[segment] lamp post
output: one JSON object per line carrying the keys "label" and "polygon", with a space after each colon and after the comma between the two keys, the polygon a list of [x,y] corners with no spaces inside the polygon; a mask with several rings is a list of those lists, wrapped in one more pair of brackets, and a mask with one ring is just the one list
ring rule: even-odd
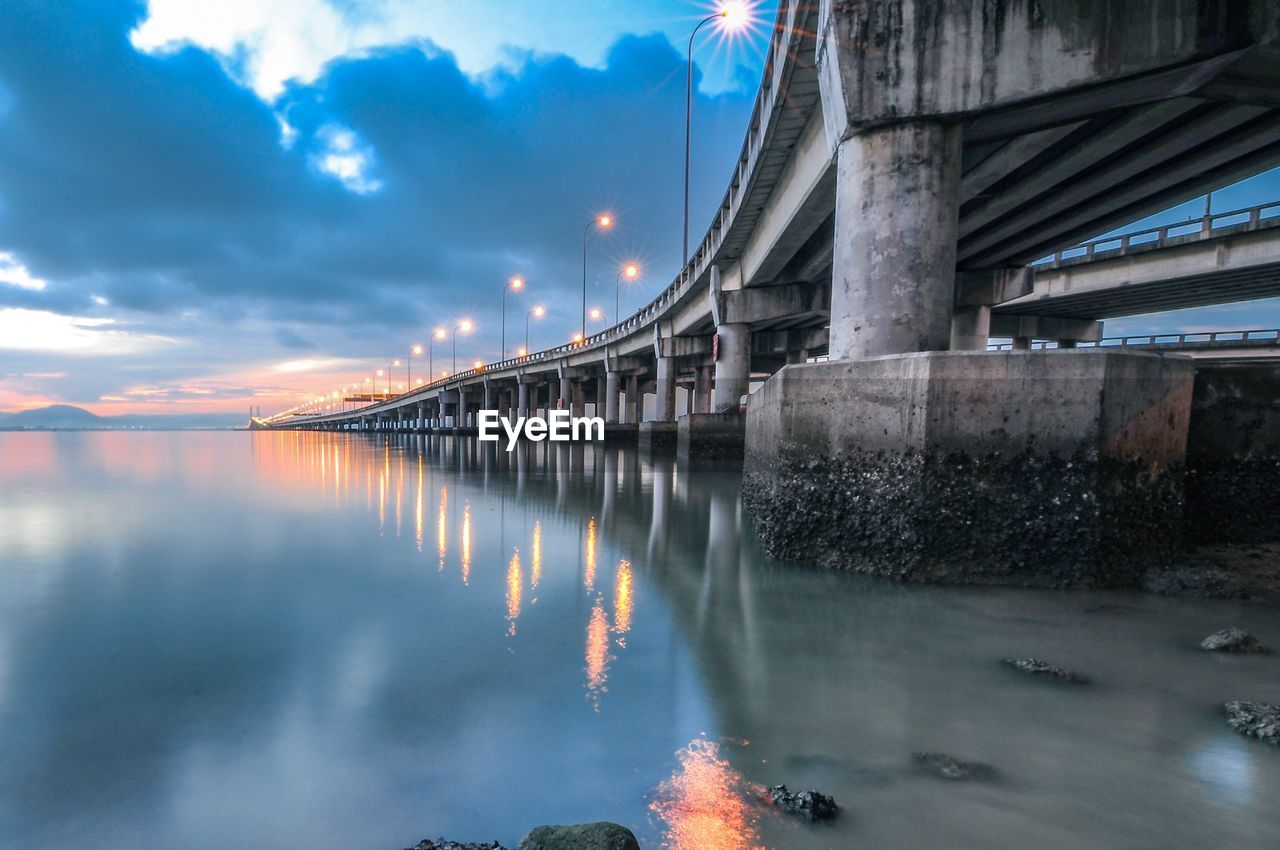
{"label": "lamp post", "polygon": [[602,214],[588,222],[583,232],[583,265],[582,288],[582,333],[585,338],[587,308],[586,303],[587,294],[586,290],[587,280],[587,252],[588,236],[593,226],[597,226],[601,229],[606,229],[612,226],[613,222],[612,215]]}
{"label": "lamp post", "polygon": [[470,320],[464,319],[454,327],[452,335],[452,358],[451,373],[456,373],[456,343],[457,333],[460,329],[464,333],[470,332],[473,326]]}
{"label": "lamp post", "polygon": [[540,305],[535,307],[527,313],[525,326],[525,343],[524,354],[527,355],[530,350],[529,343],[529,321],[531,317],[542,318],[545,314],[545,308]]}
{"label": "lamp post", "polygon": [[502,300],[502,318],[501,322],[502,326],[501,335],[502,343],[500,360],[505,359],[507,350],[505,346],[505,298],[508,291],[518,291],[524,288],[525,282],[520,276],[515,276],[510,279],[503,289]]}
{"label": "lamp post", "polygon": [[614,324],[620,323],[620,283],[624,274],[629,281],[637,278],[639,271],[637,265],[631,263],[619,270],[616,280],[615,305]]}
{"label": "lamp post", "polygon": [[[384,373],[382,369],[377,369],[375,375],[376,378],[381,378]],[[373,384],[373,390],[376,394],[377,386],[378,382],[375,380]]]}
{"label": "lamp post", "polygon": [[700,21],[691,33],[688,43],[687,58],[686,115],[684,161],[683,234],[683,241],[681,258],[684,265],[689,259],[689,207],[690,185],[691,120],[693,85],[693,71],[692,52],[694,40],[700,29],[709,22],[720,19],[724,29],[730,31],[742,28],[750,21],[750,10],[740,1],[723,3],[716,12]]}
{"label": "lamp post", "polygon": [[416,355],[420,356],[423,352],[422,346],[420,344],[416,344],[411,347],[406,363],[407,375],[406,385],[412,388],[412,381],[411,368],[412,356]]}
{"label": "lamp post", "polygon": [[443,340],[446,336],[446,332],[443,328],[437,327],[429,339],[428,345],[429,367],[429,380],[435,380],[433,360],[433,343],[435,339]]}

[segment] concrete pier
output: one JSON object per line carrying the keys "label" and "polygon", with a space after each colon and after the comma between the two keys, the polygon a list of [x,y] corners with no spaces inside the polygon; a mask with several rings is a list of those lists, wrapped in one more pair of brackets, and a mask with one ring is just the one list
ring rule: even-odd
{"label": "concrete pier", "polygon": [[1194,366],[1190,358],[1096,350],[989,353],[949,352],[884,357],[786,367],[751,398],[747,415],[745,500],[767,548],[777,557],[814,560],[832,567],[914,580],[994,582],[1035,585],[1129,585],[1143,567],[1167,556],[1180,539],[1183,505],[1182,483]]}

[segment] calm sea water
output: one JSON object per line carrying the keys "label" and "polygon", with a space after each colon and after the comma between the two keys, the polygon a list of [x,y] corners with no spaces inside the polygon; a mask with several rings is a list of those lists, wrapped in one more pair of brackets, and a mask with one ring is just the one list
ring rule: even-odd
{"label": "calm sea water", "polygon": [[[736,474],[688,470],[627,451],[547,445],[514,456],[466,441],[279,433],[0,433],[0,847],[400,849],[426,836],[514,843],[533,824],[609,819],[632,826],[648,848],[1024,847],[1280,847],[1280,751],[1230,732],[1215,708],[1229,698],[1280,701],[1280,656],[1218,657],[1195,648],[1204,634],[1235,623],[1280,647],[1280,618],[1274,608],[1129,595],[903,587],[770,562],[758,549],[742,513]],[[833,826],[804,826],[757,803],[758,786],[779,783],[831,792],[844,809]],[[936,750],[995,766],[993,781],[953,783],[914,770],[914,750]],[[1037,655],[1091,675],[1095,684],[1069,688],[1024,678],[997,663],[1008,655]]]}

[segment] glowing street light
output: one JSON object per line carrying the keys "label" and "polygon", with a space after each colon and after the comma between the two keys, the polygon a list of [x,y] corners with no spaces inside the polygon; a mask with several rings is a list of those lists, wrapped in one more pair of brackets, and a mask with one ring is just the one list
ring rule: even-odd
{"label": "glowing street light", "polygon": [[438,339],[443,341],[447,335],[445,329],[441,327],[437,327],[433,332],[428,342],[429,370],[429,375],[434,375],[433,360],[433,342]]}
{"label": "glowing street light", "polygon": [[683,231],[682,263],[687,263],[689,259],[689,205],[690,183],[691,119],[693,79],[692,49],[695,37],[704,25],[713,21],[720,20],[722,32],[739,31],[746,28],[752,21],[751,8],[744,0],[730,0],[718,6],[716,12],[703,19],[693,30],[689,38],[687,54],[686,116],[685,139]]}
{"label": "glowing street light", "polygon": [[528,312],[526,316],[525,348],[521,351],[521,356],[526,356],[530,350],[529,339],[529,321],[531,317],[541,318],[545,316],[546,312],[544,306],[538,305]]}
{"label": "glowing street light", "polygon": [[456,361],[456,344],[457,332],[461,331],[465,334],[470,332],[473,328],[473,323],[467,319],[462,319],[454,328],[452,335],[452,360],[451,371],[457,372]]}
{"label": "glowing street light", "polygon": [[582,288],[582,333],[585,337],[587,310],[586,304],[587,290],[587,252],[588,236],[592,228],[596,227],[602,230],[606,230],[612,227],[615,222],[610,214],[601,214],[587,223],[583,233],[583,265]]}
{"label": "glowing street light", "polygon": [[619,322],[621,317],[620,308],[620,286],[621,280],[624,276],[630,281],[634,281],[639,276],[639,267],[634,263],[629,263],[620,269],[616,278],[615,305],[615,309],[614,320],[615,324]]}
{"label": "glowing street light", "polygon": [[392,361],[387,371],[387,392],[389,397],[391,394],[391,381],[392,369],[400,366],[401,362],[397,359]]}
{"label": "glowing street light", "polygon": [[508,291],[519,291],[523,289],[525,285],[524,279],[518,275],[510,279],[503,289],[502,300],[502,318],[501,322],[502,326],[501,335],[502,342],[500,359],[505,359],[507,351],[505,347],[505,298]]}
{"label": "glowing street light", "polygon": [[[411,347],[407,361],[407,380],[411,386],[412,385],[411,364],[412,356],[416,355],[420,356],[423,352],[423,348],[420,344],[416,344]],[[419,385],[422,383],[419,380]]]}

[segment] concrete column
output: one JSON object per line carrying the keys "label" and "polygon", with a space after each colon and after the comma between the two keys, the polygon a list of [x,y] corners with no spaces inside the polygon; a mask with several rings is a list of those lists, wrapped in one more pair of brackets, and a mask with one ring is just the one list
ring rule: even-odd
{"label": "concrete column", "polygon": [[676,363],[674,357],[657,357],[657,363],[656,416],[659,421],[674,421],[676,417]]}
{"label": "concrete column", "polygon": [[741,397],[748,392],[750,356],[750,328],[748,324],[722,324],[717,328],[718,344],[718,354],[715,366],[715,378],[713,398],[713,412],[735,411],[739,409]]}
{"label": "concrete column", "polygon": [[585,384],[581,381],[573,383],[571,389],[572,404],[571,413],[573,417],[584,417],[586,414],[586,391]]}
{"label": "concrete column", "polygon": [[950,338],[950,350],[969,350],[986,351],[989,338],[991,306],[979,306],[956,308],[952,314]]}
{"label": "concrete column", "polygon": [[607,382],[605,377],[596,377],[596,391],[595,416],[600,417],[604,417],[605,413],[605,403],[607,391]]}
{"label": "concrete column", "polygon": [[929,121],[915,121],[871,129],[844,140],[838,147],[833,287],[831,307],[830,356],[832,360],[947,349],[949,341],[955,277],[962,134],[961,126]]}
{"label": "concrete column", "polygon": [[572,404],[572,381],[567,377],[561,376],[558,382],[558,407],[566,410],[571,408]]}
{"label": "concrete column", "polygon": [[490,381],[485,381],[483,385],[483,409],[496,409],[496,388]]}
{"label": "concrete column", "polygon": [[695,376],[693,394],[693,406],[692,413],[709,413],[711,409],[711,393],[713,366],[698,366],[695,370]]}
{"label": "concrete column", "polygon": [[786,354],[786,365],[805,364],[808,359],[808,351],[803,348],[798,350],[788,350]]}
{"label": "concrete column", "polygon": [[625,402],[624,421],[628,424],[634,424],[639,422],[642,411],[638,376],[630,375],[625,378]]}
{"label": "concrete column", "polygon": [[615,371],[608,371],[606,375],[605,404],[605,424],[619,424],[619,410],[618,403],[620,374]]}
{"label": "concrete column", "polygon": [[1012,350],[1030,350],[1031,346],[1031,337],[1019,336],[1012,339]]}
{"label": "concrete column", "polygon": [[467,412],[466,391],[463,385],[459,384],[457,391],[457,403],[454,422],[454,427],[465,427]]}
{"label": "concrete column", "polygon": [[530,385],[522,381],[518,385],[518,394],[516,414],[517,418],[528,416],[529,406],[529,391]]}
{"label": "concrete column", "polygon": [[418,409],[417,429],[426,429],[427,413],[427,405],[425,401],[418,403],[417,411]]}

